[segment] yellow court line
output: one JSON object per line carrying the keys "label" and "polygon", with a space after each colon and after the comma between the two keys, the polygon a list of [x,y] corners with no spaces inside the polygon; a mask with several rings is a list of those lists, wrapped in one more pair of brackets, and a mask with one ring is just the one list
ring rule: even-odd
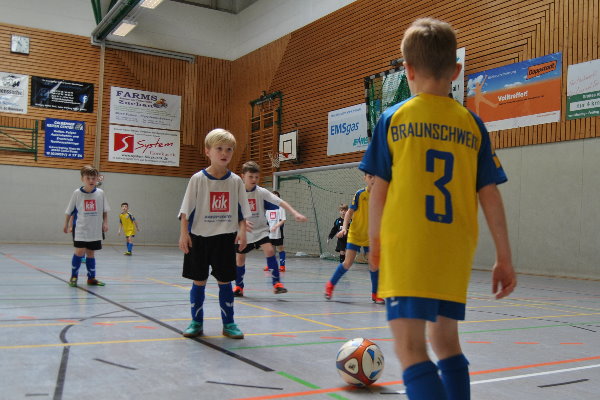
{"label": "yellow court line", "polygon": [[[504,305],[508,305],[512,306],[523,307],[530,306],[532,302],[534,304],[550,305],[555,308],[561,308],[578,309],[590,311],[600,311],[600,309],[598,308],[585,307],[566,304],[557,304],[539,300],[533,300],[515,297],[508,298],[503,300],[497,300],[492,297],[486,297],[484,298],[475,298],[478,300],[487,300],[497,302],[501,304],[494,306],[479,306],[482,307],[501,307]],[[527,302],[526,304],[515,303],[516,301]],[[473,306],[471,307],[477,308],[477,306]]]}
{"label": "yellow court line", "polygon": [[482,322],[501,322],[505,321],[528,320],[534,319],[551,318],[560,318],[581,316],[585,316],[600,315],[600,313],[579,313],[581,314],[576,314],[554,315],[537,316],[527,317],[518,317],[501,319],[483,320],[463,321],[459,321],[459,324],[484,323]]}
{"label": "yellow court line", "polygon": [[[263,310],[279,314],[279,315],[286,316],[325,326],[336,329],[342,329],[344,328],[325,323],[301,317],[297,315],[287,313],[259,306],[242,301],[236,299],[236,303]],[[179,285],[177,285],[162,281],[152,278],[146,278],[158,283],[164,284],[170,286],[177,287],[185,289],[190,289]],[[216,295],[210,295],[216,297]]]}

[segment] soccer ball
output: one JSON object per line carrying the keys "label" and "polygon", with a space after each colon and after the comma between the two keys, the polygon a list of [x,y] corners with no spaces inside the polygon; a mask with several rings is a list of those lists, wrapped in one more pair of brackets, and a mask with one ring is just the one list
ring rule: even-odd
{"label": "soccer ball", "polygon": [[381,376],[384,366],[384,358],[380,349],[376,344],[365,338],[355,338],[345,343],[338,352],[336,359],[336,366],[339,374],[346,383],[358,386],[367,386],[372,384]]}

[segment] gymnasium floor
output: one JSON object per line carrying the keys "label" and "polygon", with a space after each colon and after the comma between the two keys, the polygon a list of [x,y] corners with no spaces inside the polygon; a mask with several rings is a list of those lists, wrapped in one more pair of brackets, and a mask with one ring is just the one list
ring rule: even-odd
{"label": "gymnasium floor", "polygon": [[[399,364],[394,354],[383,306],[372,304],[369,297],[370,285],[366,265],[355,265],[336,288],[332,302],[323,299],[322,288],[336,266],[333,262],[310,258],[288,257],[288,269],[283,279],[290,292],[284,295],[273,295],[263,269],[264,259],[256,250],[247,257],[246,297],[236,300],[236,321],[247,336],[242,341],[222,337],[216,283],[210,278],[205,306],[205,335],[197,340],[181,338],[181,332],[189,322],[188,294],[190,282],[181,277],[181,253],[175,248],[137,246],[132,257],[123,256],[121,246],[106,246],[98,255],[98,277],[108,284],[104,287],[67,287],[72,247],[56,245],[0,245],[0,399],[272,399],[289,398],[310,399],[405,399]],[[600,398],[600,282],[519,275],[519,287],[510,298],[497,302],[490,297],[489,272],[474,271],[470,288],[467,319],[460,327],[464,350],[471,363],[472,399],[509,400],[534,399],[555,400]],[[385,354],[386,366],[380,381],[366,390],[344,386],[335,369],[335,353],[346,340],[361,336],[375,341]],[[80,283],[86,273],[82,265]]]}

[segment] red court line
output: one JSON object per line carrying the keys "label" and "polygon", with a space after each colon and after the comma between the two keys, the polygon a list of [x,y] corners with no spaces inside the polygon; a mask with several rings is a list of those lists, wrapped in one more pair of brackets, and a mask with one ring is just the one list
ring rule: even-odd
{"label": "red court line", "polygon": [[[359,389],[349,386],[340,387],[327,389],[321,389],[305,391],[264,396],[249,397],[233,399],[231,400],[260,400],[279,399],[293,397],[306,396],[318,394],[347,391]],[[530,368],[535,368],[543,366],[548,366],[596,360],[600,360],[600,356],[591,356],[593,357],[580,358],[578,359],[562,360],[542,363],[509,367],[487,370],[471,372],[470,375],[480,375],[500,372],[511,371]],[[371,386],[385,386],[403,384],[402,380],[378,383]]]}
{"label": "red court line", "polygon": [[157,327],[151,326],[134,326],[134,328],[141,329],[158,329]]}
{"label": "red court line", "polygon": [[585,343],[579,342],[562,342],[564,343],[560,343],[560,345],[582,345]]}
{"label": "red court line", "polygon": [[38,318],[31,316],[17,316],[18,320],[19,319],[34,320]]}
{"label": "red court line", "polygon": [[96,322],[92,324],[94,325],[111,326],[115,325],[113,324],[115,323],[101,322]]}
{"label": "red court line", "polygon": [[493,342],[487,341],[466,341],[466,343],[481,344],[490,344]]}

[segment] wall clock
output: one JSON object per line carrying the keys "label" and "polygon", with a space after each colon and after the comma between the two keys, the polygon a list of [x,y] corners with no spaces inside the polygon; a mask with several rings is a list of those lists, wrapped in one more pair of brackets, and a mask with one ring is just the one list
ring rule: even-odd
{"label": "wall clock", "polygon": [[16,35],[12,35],[11,40],[11,52],[16,53],[25,54],[29,54],[29,37],[22,36]]}

